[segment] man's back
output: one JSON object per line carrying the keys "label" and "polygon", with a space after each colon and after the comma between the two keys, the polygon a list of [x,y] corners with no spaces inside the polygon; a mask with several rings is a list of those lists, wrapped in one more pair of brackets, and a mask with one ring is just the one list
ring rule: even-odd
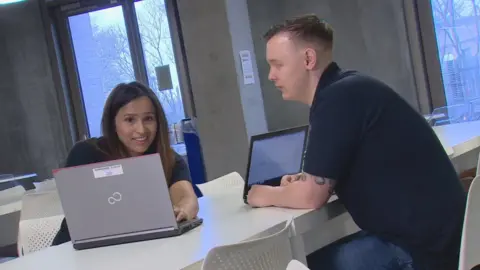
{"label": "man's back", "polygon": [[[350,152],[341,159],[343,171],[328,175],[329,170],[325,168],[326,177],[337,178],[336,192],[358,225],[363,229],[410,251],[416,262],[433,266],[438,269],[444,266],[443,260],[455,263],[458,251],[466,197],[452,164],[435,134],[424,119],[404,100],[386,85],[372,78],[353,72],[343,72],[339,70],[335,73],[331,72],[328,79],[322,78],[311,112],[311,123],[327,123],[326,117],[337,118],[336,126],[331,129],[338,134],[322,135],[322,139],[329,141],[331,145],[339,142],[337,148],[327,147],[323,150]],[[332,107],[332,103],[337,103],[342,109],[329,110],[324,108]],[[344,137],[338,140],[329,136]],[[322,162],[320,155],[317,162]],[[326,124],[325,130],[330,130]]]}

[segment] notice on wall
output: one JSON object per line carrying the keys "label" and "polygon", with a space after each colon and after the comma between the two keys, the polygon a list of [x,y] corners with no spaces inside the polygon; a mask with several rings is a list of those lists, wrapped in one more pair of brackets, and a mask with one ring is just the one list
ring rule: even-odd
{"label": "notice on wall", "polygon": [[250,51],[246,50],[243,50],[239,52],[241,63],[243,76],[243,80],[245,85],[252,84],[256,83],[255,82],[253,70],[253,66]]}

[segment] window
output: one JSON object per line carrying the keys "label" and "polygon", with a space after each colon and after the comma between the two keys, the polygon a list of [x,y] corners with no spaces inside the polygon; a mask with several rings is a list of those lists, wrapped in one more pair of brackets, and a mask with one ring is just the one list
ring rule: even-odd
{"label": "window", "polygon": [[[181,85],[188,85],[186,70],[182,70],[180,79],[176,59],[181,59],[183,65],[183,59],[177,55],[182,51],[179,45],[180,37],[172,37],[170,32],[172,19],[175,12],[172,1],[169,6],[166,0],[127,0],[119,1],[97,0],[94,4],[80,1],[71,5],[57,6],[52,9],[59,32],[61,47],[65,61],[66,75],[70,89],[75,117],[78,139],[101,136],[101,118],[105,102],[112,89],[119,83],[136,80],[148,85],[154,90],[164,109],[170,126],[186,118]],[[173,135],[171,143],[175,143]],[[174,46],[174,40],[178,47]],[[179,66],[185,69],[185,65]]]}
{"label": "window", "polygon": [[445,111],[449,116],[449,120],[458,119],[458,121],[473,120],[480,119],[480,0],[431,0],[431,4],[438,52],[438,56],[440,63],[446,103],[447,107],[436,109]]}
{"label": "window", "polygon": [[85,13],[69,17],[69,23],[77,69],[90,136],[95,137],[101,136],[101,120],[104,104],[110,92],[118,83],[131,81],[135,80],[123,13],[122,6],[117,6],[111,8]]}
{"label": "window", "polygon": [[180,121],[185,118],[185,113],[183,105],[174,53],[167,14],[164,0],[143,0],[145,1],[135,2],[135,9],[137,14],[139,30],[143,49],[143,54],[145,58],[146,68],[149,85],[156,93],[165,111],[169,123],[172,124]]}

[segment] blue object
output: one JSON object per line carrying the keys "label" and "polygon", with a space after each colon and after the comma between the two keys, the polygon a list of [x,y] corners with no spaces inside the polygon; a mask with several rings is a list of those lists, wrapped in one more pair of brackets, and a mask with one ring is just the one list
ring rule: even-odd
{"label": "blue object", "polygon": [[187,155],[187,159],[195,192],[198,198],[203,196],[203,195],[196,185],[201,184],[206,182],[206,175],[203,156],[200,141],[195,124],[195,121],[191,119],[183,119],[182,122],[182,129]]}
{"label": "blue object", "polygon": [[308,264],[311,269],[332,269],[341,270],[356,269],[360,270],[381,269],[385,266],[389,269],[418,269],[413,267],[413,260],[410,254],[404,249],[365,231],[361,231],[337,241],[311,254],[307,260]]}

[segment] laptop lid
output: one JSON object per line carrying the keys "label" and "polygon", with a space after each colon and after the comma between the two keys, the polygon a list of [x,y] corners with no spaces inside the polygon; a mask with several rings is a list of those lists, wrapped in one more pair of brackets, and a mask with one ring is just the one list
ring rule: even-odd
{"label": "laptop lid", "polygon": [[174,214],[164,172],[159,154],[136,157],[57,170],[54,174],[59,194],[69,228],[72,241],[85,240],[90,239],[158,229],[172,230],[178,227]]}
{"label": "laptop lid", "polygon": [[243,196],[246,203],[248,191],[252,185],[257,184],[276,186],[280,184],[281,177],[288,174],[295,174],[300,172],[302,168],[303,159],[308,133],[308,125],[282,130],[254,136],[251,137],[249,155]]}

